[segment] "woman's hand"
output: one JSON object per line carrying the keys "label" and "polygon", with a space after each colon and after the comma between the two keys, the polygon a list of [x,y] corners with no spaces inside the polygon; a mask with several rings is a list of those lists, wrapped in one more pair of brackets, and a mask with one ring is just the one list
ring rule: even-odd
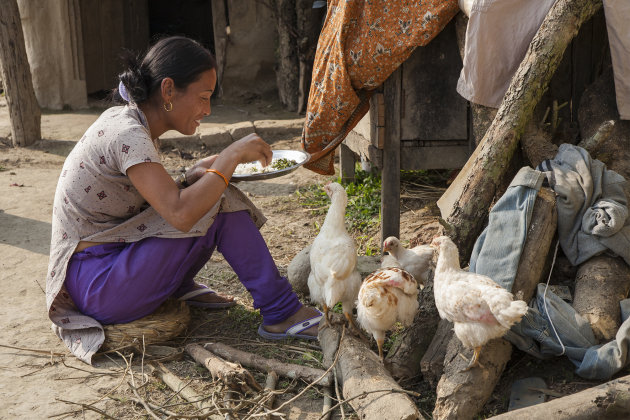
{"label": "woman's hand", "polygon": [[255,161],[260,161],[263,167],[271,163],[273,154],[270,145],[256,134],[252,133],[231,144],[224,152],[233,153],[237,156],[237,164],[242,163],[247,163]]}

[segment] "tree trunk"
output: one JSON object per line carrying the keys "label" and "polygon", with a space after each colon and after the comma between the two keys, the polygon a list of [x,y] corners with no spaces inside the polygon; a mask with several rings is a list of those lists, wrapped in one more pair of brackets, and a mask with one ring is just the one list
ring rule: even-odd
{"label": "tree trunk", "polygon": [[280,100],[287,110],[294,112],[298,110],[298,87],[299,67],[297,51],[296,39],[298,35],[296,29],[296,9],[295,2],[291,0],[276,0],[276,24],[278,37],[276,78]]}
{"label": "tree trunk", "polygon": [[509,412],[489,418],[493,420],[518,420],[541,419],[566,420],[585,420],[596,419],[601,420],[626,419],[630,410],[630,376],[626,376],[598,386],[564,397],[547,402]]}
{"label": "tree trunk", "polygon": [[318,40],[321,29],[322,22],[326,8],[322,8],[312,9],[313,0],[299,0],[296,2],[297,24],[297,30],[299,37],[297,40],[297,48],[299,64],[298,96],[297,101],[297,112],[301,114],[305,112],[307,105],[312,73],[313,64]]}
{"label": "tree trunk", "polygon": [[6,0],[0,8],[0,74],[3,81],[11,125],[12,143],[14,147],[31,145],[41,139],[41,111],[35,95],[30,68],[27,57],[17,0]]}
{"label": "tree trunk", "polygon": [[411,420],[423,418],[414,403],[385,369],[378,356],[365,343],[347,332],[340,343],[340,333],[335,325],[319,330],[319,339],[324,355],[324,366],[330,366],[339,353],[335,368],[339,378],[343,396],[358,414],[358,418],[365,419]]}
{"label": "tree trunk", "polygon": [[223,97],[223,92],[222,87],[223,77],[226,61],[227,44],[229,39],[229,29],[227,19],[227,14],[225,0],[216,0],[211,2],[213,23],[213,31],[215,52],[215,56],[217,64],[217,97]]}
{"label": "tree trunk", "polygon": [[521,136],[532,116],[535,108],[560,62],[566,48],[577,33],[581,25],[603,6],[601,1],[583,0],[558,0],[551,9],[531,43],[526,55],[515,75],[494,120],[481,142],[456,179],[439,201],[440,207],[448,225],[447,233],[459,247],[462,261],[467,261],[475,241],[485,224],[479,222],[487,219],[489,207],[509,168],[507,164],[511,160]]}

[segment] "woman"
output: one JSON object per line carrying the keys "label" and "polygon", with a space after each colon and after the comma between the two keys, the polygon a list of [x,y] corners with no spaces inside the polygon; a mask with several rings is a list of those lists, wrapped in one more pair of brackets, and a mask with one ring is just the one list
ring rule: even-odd
{"label": "woman", "polygon": [[218,294],[194,282],[193,278],[209,259],[215,248],[223,254],[253,298],[263,317],[259,334],[267,338],[301,337],[316,339],[319,310],[301,305],[286,279],[280,276],[259,230],[265,219],[255,207],[229,180],[238,164],[259,160],[265,165],[271,163],[271,147],[255,134],[236,141],[219,154],[202,159],[174,182],[160,162],[156,140],[169,129],[192,135],[203,118],[211,113],[210,99],[216,84],[216,65],[211,53],[196,42],[184,37],[169,37],[159,41],[140,59],[131,59],[129,68],[121,74],[119,88],[115,94],[128,104],[107,109],[88,130],[66,159],[56,190],[53,212],[51,251],[47,281],[47,304],[53,328],[76,356],[88,363],[104,341],[102,324],[126,323],[150,314],[169,297],[175,297],[197,306],[222,308],[234,305],[233,298]]}

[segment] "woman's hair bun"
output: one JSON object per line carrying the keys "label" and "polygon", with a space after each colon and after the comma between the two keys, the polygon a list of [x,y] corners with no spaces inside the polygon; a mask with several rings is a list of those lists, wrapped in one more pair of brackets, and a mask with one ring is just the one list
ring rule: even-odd
{"label": "woman's hair bun", "polygon": [[129,101],[125,100],[117,88],[115,89],[113,99],[117,102],[121,103],[128,102],[141,103],[148,99],[149,93],[149,87],[147,84],[146,77],[142,74],[142,70],[140,62],[140,58],[136,55],[129,51],[125,51],[122,57],[123,61],[126,65],[126,69],[121,72],[118,76],[119,81],[124,85]]}
{"label": "woman's hair bun", "polygon": [[[139,104],[147,100],[160,88],[162,80],[166,78],[172,79],[177,89],[186,89],[189,84],[197,80],[203,72],[216,68],[216,62],[212,53],[196,41],[182,36],[171,36],[159,40],[149,48],[145,55],[140,57],[128,51],[123,54],[123,61],[126,65],[126,69],[118,75],[119,81],[123,84],[130,102]],[[126,102],[116,88],[113,92],[113,100],[120,103]]]}

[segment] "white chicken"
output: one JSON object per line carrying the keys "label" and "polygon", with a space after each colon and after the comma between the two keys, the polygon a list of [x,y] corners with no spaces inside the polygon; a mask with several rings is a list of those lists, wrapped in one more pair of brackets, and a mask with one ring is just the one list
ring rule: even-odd
{"label": "white chicken", "polygon": [[383,243],[383,251],[389,252],[393,257],[397,259],[401,267],[408,272],[413,275],[415,279],[423,283],[428,280],[429,273],[433,263],[433,259],[434,249],[429,245],[419,245],[410,249],[404,248],[397,237],[389,236]]}
{"label": "white chicken", "polygon": [[400,263],[393,255],[389,254],[385,254],[382,258],[380,267],[383,268],[396,267],[401,268],[401,264]]}
{"label": "white chicken", "polygon": [[464,370],[480,365],[478,360],[482,346],[489,340],[503,336],[513,324],[519,321],[527,311],[528,305],[523,300],[513,300],[513,295],[486,276],[461,270],[459,263],[459,256],[457,247],[448,236],[441,236],[433,240],[432,245],[436,246],[439,253],[435,270],[434,283],[434,298],[440,317],[454,323],[454,332],[463,345],[474,350],[473,355],[468,366]]}
{"label": "white chicken", "polygon": [[310,252],[310,261],[311,269],[308,279],[308,284],[311,300],[321,305],[324,312],[324,325],[329,325],[328,311],[338,302],[342,302],[342,311],[352,328],[358,331],[352,317],[352,311],[361,283],[360,273],[356,269],[357,255],[356,246],[354,240],[348,233],[345,226],[345,211],[347,203],[347,194],[343,186],[337,183],[329,183],[323,188],[332,201],[319,233],[312,244]]}
{"label": "white chicken", "polygon": [[371,333],[376,340],[381,361],[384,359],[382,347],[384,342],[386,332],[398,321],[405,326],[410,326],[419,307],[418,296],[418,284],[411,274],[401,268],[390,267],[380,269],[367,276],[363,282],[359,291],[357,305],[357,319],[359,323],[367,332]]}

